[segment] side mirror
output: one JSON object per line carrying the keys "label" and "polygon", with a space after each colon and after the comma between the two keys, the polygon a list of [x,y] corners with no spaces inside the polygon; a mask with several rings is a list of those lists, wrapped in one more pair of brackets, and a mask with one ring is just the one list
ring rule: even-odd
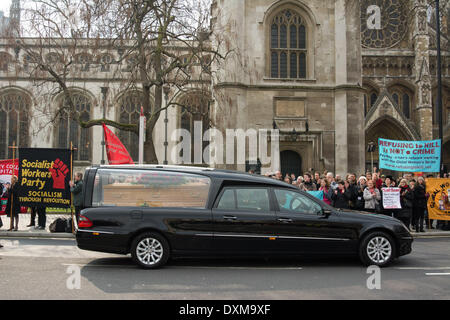
{"label": "side mirror", "polygon": [[328,209],[322,209],[322,215],[324,218],[328,218],[332,213],[332,211]]}

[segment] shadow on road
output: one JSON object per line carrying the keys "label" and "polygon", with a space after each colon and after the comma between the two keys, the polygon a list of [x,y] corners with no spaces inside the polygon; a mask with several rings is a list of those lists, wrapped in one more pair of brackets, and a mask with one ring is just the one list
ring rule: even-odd
{"label": "shadow on road", "polygon": [[328,289],[347,285],[349,278],[359,279],[355,282],[364,289],[367,276],[366,270],[356,258],[337,258],[267,259],[172,259],[165,267],[155,270],[145,270],[135,265],[129,257],[122,258],[105,258],[93,260],[82,268],[81,275],[91,283],[101,290],[108,293],[159,293],[163,294],[172,293],[182,294],[191,293],[206,293],[213,294],[234,292],[273,291],[279,290],[286,291],[294,291],[311,288],[318,289]]}

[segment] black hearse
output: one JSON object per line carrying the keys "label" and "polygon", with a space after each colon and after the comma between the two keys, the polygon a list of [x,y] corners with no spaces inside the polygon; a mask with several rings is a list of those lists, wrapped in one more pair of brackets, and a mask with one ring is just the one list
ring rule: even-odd
{"label": "black hearse", "polygon": [[236,172],[203,168],[148,165],[142,166],[103,166],[87,168],[84,179],[84,209],[81,213],[76,236],[78,247],[87,250],[125,254],[131,253],[132,259],[140,266],[146,268],[156,268],[164,265],[170,256],[268,256],[337,255],[358,255],[364,265],[387,266],[393,259],[411,252],[412,237],[408,230],[400,221],[386,216],[336,209],[289,184],[265,177]]}

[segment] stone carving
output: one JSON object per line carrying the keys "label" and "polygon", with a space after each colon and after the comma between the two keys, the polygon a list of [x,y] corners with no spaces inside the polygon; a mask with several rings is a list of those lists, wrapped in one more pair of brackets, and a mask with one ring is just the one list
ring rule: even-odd
{"label": "stone carving", "polygon": [[427,15],[425,11],[420,11],[418,14],[418,31],[422,33],[425,32],[426,32],[427,22]]}
{"label": "stone carving", "polygon": [[427,83],[426,83],[422,85],[421,89],[422,105],[429,105],[430,103],[430,90],[431,88],[429,84]]}

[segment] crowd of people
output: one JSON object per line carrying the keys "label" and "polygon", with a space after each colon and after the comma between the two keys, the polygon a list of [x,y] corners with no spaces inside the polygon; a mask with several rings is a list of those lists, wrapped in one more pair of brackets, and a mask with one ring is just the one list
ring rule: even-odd
{"label": "crowd of people", "polygon": [[[349,209],[364,211],[392,216],[400,220],[411,230],[418,232],[425,232],[424,227],[426,226],[427,214],[427,202],[429,195],[426,191],[426,185],[424,176],[415,177],[409,173],[402,176],[396,179],[392,176],[380,174],[374,167],[373,172],[366,172],[366,174],[358,176],[353,173],[349,173],[345,177],[326,171],[322,173],[318,172],[307,172],[297,177],[293,174],[287,174],[283,177],[282,173],[278,171],[274,173],[266,173],[265,176],[279,180],[297,186],[300,190],[307,191],[323,191],[323,201],[328,204],[336,208]],[[400,199],[401,209],[385,209],[382,204],[383,202],[383,188],[394,187],[400,188]],[[429,228],[447,229],[450,226],[444,221],[438,221],[434,227],[434,220],[429,220]],[[443,174],[444,178],[450,177],[450,174]],[[249,173],[255,173],[251,169]],[[426,177],[434,177],[432,174]]]}

